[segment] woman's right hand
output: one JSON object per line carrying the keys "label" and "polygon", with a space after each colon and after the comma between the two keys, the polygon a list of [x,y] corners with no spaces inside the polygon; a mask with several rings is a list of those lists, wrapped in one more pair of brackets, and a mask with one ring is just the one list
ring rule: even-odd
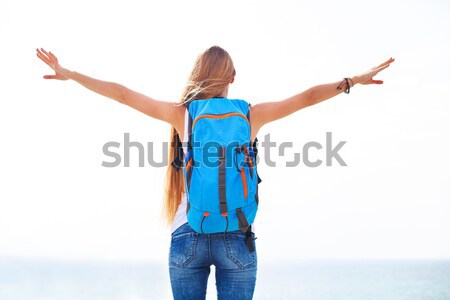
{"label": "woman's right hand", "polygon": [[36,54],[39,58],[51,68],[55,71],[55,75],[44,75],[42,78],[47,79],[68,80],[69,78],[65,75],[69,71],[65,69],[60,66],[56,57],[52,52],[48,52],[42,48],[38,49],[36,49],[37,53]]}

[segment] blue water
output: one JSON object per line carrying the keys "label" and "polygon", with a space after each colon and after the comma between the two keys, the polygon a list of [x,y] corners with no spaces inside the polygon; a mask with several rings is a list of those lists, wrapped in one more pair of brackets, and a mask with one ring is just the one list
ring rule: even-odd
{"label": "blue water", "polygon": [[[405,260],[403,261],[307,261],[283,263],[260,263],[256,290],[254,299],[269,299],[273,300],[290,299],[321,300],[373,300],[377,299],[392,300],[450,300],[450,261],[440,260]],[[49,300],[89,300],[106,299],[110,300],[129,299],[171,299],[168,271],[164,264],[128,262],[124,263],[77,261],[40,260],[0,258],[0,300],[32,300],[36,299]],[[207,299],[215,299],[214,279],[211,275]]]}

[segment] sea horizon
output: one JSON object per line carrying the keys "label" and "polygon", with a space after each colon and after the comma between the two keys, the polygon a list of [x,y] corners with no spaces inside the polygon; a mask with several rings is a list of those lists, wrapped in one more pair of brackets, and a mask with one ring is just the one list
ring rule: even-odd
{"label": "sea horizon", "polygon": [[[302,259],[293,261],[259,261],[257,282],[254,299],[354,300],[373,300],[377,299],[396,300],[450,300],[450,259]],[[167,265],[163,262],[132,260],[110,260],[12,257],[0,257],[0,300],[7,300],[93,300],[102,299],[115,300],[172,299]],[[216,299],[214,272],[212,268],[208,286],[207,299]]]}

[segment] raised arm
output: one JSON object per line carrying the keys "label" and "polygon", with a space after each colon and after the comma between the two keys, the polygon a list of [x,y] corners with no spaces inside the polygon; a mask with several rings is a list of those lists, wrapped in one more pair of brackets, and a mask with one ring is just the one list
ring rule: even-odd
{"label": "raised arm", "polygon": [[83,74],[63,68],[59,63],[57,58],[52,52],[48,52],[42,49],[36,49],[38,57],[55,71],[55,75],[48,75],[42,76],[46,79],[68,80],[70,79],[75,81],[92,91],[109,98],[129,106],[146,114],[151,117],[168,122],[176,128],[179,133],[182,129],[184,116],[183,115],[184,111],[183,106],[176,105],[176,102],[168,102],[156,100],[132,90],[120,84],[112,82],[104,81],[92,78]]}
{"label": "raised arm", "polygon": [[[303,92],[281,101],[267,102],[256,104],[251,107],[252,123],[252,131],[255,127],[255,133],[264,125],[270,122],[287,116],[301,109],[318,103],[333,97],[345,91],[345,84],[342,80],[337,82],[319,85],[313,87]],[[368,84],[382,84],[384,81],[372,79],[374,76],[389,66],[395,60],[391,57],[389,60],[359,75],[353,77],[348,81],[351,88],[352,87],[357,84],[367,85]],[[343,83],[344,83],[344,87],[337,89]]]}

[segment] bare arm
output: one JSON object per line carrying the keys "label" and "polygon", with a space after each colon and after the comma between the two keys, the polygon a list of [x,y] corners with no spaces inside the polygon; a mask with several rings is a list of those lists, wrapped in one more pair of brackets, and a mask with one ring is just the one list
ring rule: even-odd
{"label": "bare arm", "polygon": [[[252,121],[252,127],[256,127],[256,131],[264,125],[270,122],[287,116],[303,108],[316,104],[333,97],[343,92],[346,88],[338,89],[337,88],[342,81],[325,84],[315,86],[303,92],[281,101],[266,102],[257,104],[251,107]],[[373,68],[368,71],[357,76],[352,77],[350,83],[353,82],[353,86],[357,84],[367,85],[368,84],[381,84],[384,82],[380,80],[374,80],[373,77],[381,71],[388,67],[395,60],[392,58],[378,66]]]}
{"label": "bare arm", "polygon": [[151,117],[168,122],[178,130],[180,126],[184,125],[182,121],[183,119],[182,115],[184,111],[182,106],[178,106],[175,102],[168,102],[156,100],[132,90],[120,84],[112,82],[95,79],[77,72],[71,71],[60,66],[58,60],[55,55],[42,49],[37,49],[37,56],[55,71],[55,75],[45,75],[44,79],[73,80],[92,91],[109,98],[129,106],[146,114]]}

